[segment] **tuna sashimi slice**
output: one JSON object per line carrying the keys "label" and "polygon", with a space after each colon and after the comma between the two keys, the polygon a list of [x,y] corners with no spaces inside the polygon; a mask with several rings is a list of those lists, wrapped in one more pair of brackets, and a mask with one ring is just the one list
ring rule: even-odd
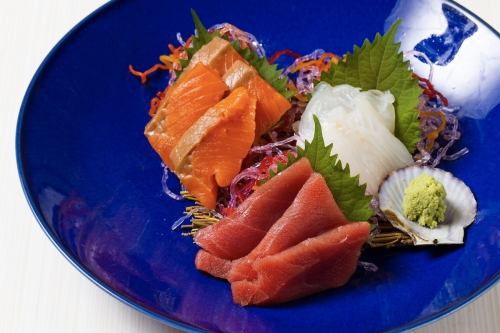
{"label": "tuna sashimi slice", "polygon": [[190,69],[198,63],[202,63],[207,66],[218,72],[221,76],[225,74],[230,67],[237,61],[245,62],[245,61],[227,40],[215,36],[210,42],[203,46],[193,55],[187,68]]}
{"label": "tuna sashimi slice", "polygon": [[184,134],[171,152],[170,157],[175,172],[186,189],[191,194],[204,206],[210,209],[215,209],[218,187],[224,187],[229,186],[233,178],[240,172],[242,161],[247,154],[254,140],[255,122],[255,98],[249,95],[247,89],[242,87],[232,91],[230,95],[211,108],[190,127]]}
{"label": "tuna sashimi slice", "polygon": [[369,236],[370,226],[367,222],[353,222],[328,231],[316,237],[307,239],[298,244],[279,253],[254,260],[253,267],[257,275],[256,279],[236,281],[231,284],[234,302],[243,305],[258,305],[282,303],[344,285],[350,278],[355,271],[361,248]]}
{"label": "tuna sashimi slice", "polygon": [[318,235],[326,231],[348,223],[349,222],[345,217],[337,205],[323,177],[317,173],[313,173],[303,186],[290,206],[276,223],[274,223],[262,240],[248,255],[235,262],[228,276],[231,282],[245,279],[256,278],[255,273],[252,268],[252,264],[256,259],[275,254],[287,249],[299,243],[304,240]]}
{"label": "tuna sashimi slice", "polygon": [[262,78],[254,68],[243,61],[237,60],[222,78],[231,90],[241,86],[246,87],[253,96],[257,99],[256,112],[256,140],[278,122],[285,112],[290,109],[291,105],[289,101],[266,81]]}
{"label": "tuna sashimi slice", "polygon": [[231,268],[232,261],[220,258],[205,251],[202,249],[198,251],[195,260],[195,265],[197,269],[207,273],[215,277],[223,279],[227,279],[227,274]]}
{"label": "tuna sashimi slice", "polygon": [[195,242],[205,250],[218,257],[232,260],[240,258],[246,255],[255,248],[265,235],[269,229],[283,214],[290,205],[312,172],[308,159],[302,159],[286,169],[261,186],[237,208],[234,212],[217,223],[198,231],[194,238]]}
{"label": "tuna sashimi slice", "polygon": [[169,168],[174,169],[170,159],[170,155],[171,151],[191,125],[197,121],[206,111],[220,101],[228,90],[228,88],[219,75],[213,70],[200,63],[185,71],[172,87],[168,88],[155,115],[147,125],[144,133],[151,145]]}

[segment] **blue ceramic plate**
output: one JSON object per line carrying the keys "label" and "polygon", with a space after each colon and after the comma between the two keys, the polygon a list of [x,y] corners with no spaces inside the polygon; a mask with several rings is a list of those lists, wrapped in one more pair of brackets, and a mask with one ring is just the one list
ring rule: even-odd
{"label": "blue ceramic plate", "polygon": [[[324,0],[275,2],[258,0],[248,1],[130,1],[114,1],[99,9],[75,27],[49,54],[34,77],[26,94],[19,118],[17,136],[17,154],[20,177],[30,204],[43,229],[58,248],[79,270],[107,292],[138,310],[175,327],[195,331],[199,330],[233,332],[301,332],[308,331],[367,332],[396,331],[414,327],[435,319],[463,305],[491,286],[498,279],[500,270],[500,178],[498,174],[500,142],[500,107],[462,120],[463,138],[460,144],[469,148],[470,153],[456,162],[441,165],[471,185],[479,204],[478,220],[467,230],[465,246],[450,247],[365,251],[363,260],[375,263],[380,269],[375,273],[359,271],[345,287],[278,307],[243,308],[233,304],[228,284],[198,272],[192,263],[197,249],[190,239],[170,230],[171,223],[180,216],[186,203],[169,200],[161,191],[161,162],[142,134],[148,118],[147,112],[149,99],[166,85],[166,78],[156,75],[148,86],[142,86],[127,72],[127,65],[134,64],[143,68],[151,65],[180,31],[185,37],[193,31],[189,10],[193,6],[208,25],[229,21],[255,34],[270,53],[285,47],[303,53],[322,47],[341,54],[384,28],[384,22],[391,15],[426,18],[410,11],[425,7],[425,1],[395,3],[391,1],[340,1],[336,4]],[[445,17],[440,1],[435,16],[442,29],[451,24],[459,24],[461,30],[448,31],[455,44],[447,46],[445,39],[436,35],[428,52],[459,58],[461,53],[475,37],[459,22],[462,14],[476,25],[477,31],[492,35],[498,45],[498,35],[474,15],[452,4],[458,13],[454,18]],[[479,66],[480,59],[475,60],[469,66]],[[500,91],[500,87],[495,80],[494,92]],[[469,82],[469,91],[479,89]],[[480,40],[484,48],[495,48]],[[414,4],[414,9],[405,8],[409,3]]]}

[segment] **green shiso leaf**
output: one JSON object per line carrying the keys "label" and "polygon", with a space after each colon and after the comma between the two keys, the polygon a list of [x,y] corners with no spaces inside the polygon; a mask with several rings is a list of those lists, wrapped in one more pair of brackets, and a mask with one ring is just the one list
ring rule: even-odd
{"label": "green shiso leaf", "polygon": [[291,97],[294,94],[287,88],[288,78],[282,75],[283,70],[278,68],[276,64],[271,65],[265,57],[259,57],[257,53],[253,50],[249,48],[242,48],[237,41],[232,43],[232,44],[236,51],[251,65],[255,68],[261,77],[265,80],[287,99]]}
{"label": "green shiso leaf", "polygon": [[374,213],[370,205],[372,197],[365,194],[366,184],[359,185],[359,176],[351,177],[349,165],[343,166],[337,155],[331,155],[333,144],[325,146],[321,126],[318,118],[314,114],[315,130],[313,140],[310,142],[306,141],[304,148],[298,147],[296,157],[290,154],[288,156],[288,162],[285,164],[278,163],[277,170],[271,170],[269,179],[285,169],[303,157],[309,160],[314,171],[320,173],[324,178],[337,204],[347,218],[352,221],[367,221]]}
{"label": "green shiso leaf", "polygon": [[[203,46],[209,43],[212,39],[216,37],[221,37],[218,31],[209,32],[201,21],[195,10],[191,8],[191,13],[193,21],[197,34],[193,35],[191,47],[185,49],[187,55],[187,59],[181,59],[180,63],[183,69],[187,67],[193,55]],[[182,70],[176,71],[177,77],[182,73]]]}
{"label": "green shiso leaf", "polygon": [[414,152],[417,144],[420,140],[421,132],[417,109],[422,91],[416,79],[412,78],[412,73],[409,67],[409,62],[404,60],[403,53],[399,51],[400,43],[395,43],[395,36],[401,21],[399,20],[394,23],[384,36],[377,33],[372,43],[367,38],[361,47],[355,46],[352,54],[347,52],[345,61],[341,61],[336,65],[332,65],[329,72],[322,74],[321,80],[333,85],[348,84],[365,90],[376,89],[383,91],[389,90],[395,97],[395,111],[396,115],[395,128],[395,135],[406,147],[410,153]]}

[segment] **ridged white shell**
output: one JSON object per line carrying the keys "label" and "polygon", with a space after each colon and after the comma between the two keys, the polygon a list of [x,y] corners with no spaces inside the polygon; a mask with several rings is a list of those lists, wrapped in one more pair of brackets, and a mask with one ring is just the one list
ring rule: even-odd
{"label": "ridged white shell", "polygon": [[[442,244],[463,244],[464,228],[471,224],[474,220],[477,210],[477,204],[473,194],[468,186],[462,181],[456,178],[450,173],[440,169],[427,167],[415,166],[405,168],[393,171],[379,189],[379,200],[380,208],[393,226],[409,235],[412,239],[415,245]],[[447,206],[444,223],[439,224],[437,228],[433,229],[421,226],[417,223],[408,220],[403,213],[403,204],[404,192],[410,181],[423,173],[433,177],[437,180],[442,183],[446,191],[446,204]]]}

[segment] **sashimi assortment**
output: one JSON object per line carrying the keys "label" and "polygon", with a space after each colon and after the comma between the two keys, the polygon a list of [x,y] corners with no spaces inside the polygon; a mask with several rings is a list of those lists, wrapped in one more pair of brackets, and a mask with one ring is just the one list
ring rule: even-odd
{"label": "sashimi assortment", "polygon": [[[403,53],[394,39],[400,21],[396,21],[386,33],[341,56],[319,49],[302,56],[290,50],[280,50],[267,59],[263,46],[253,35],[225,22],[207,29],[192,10],[196,32],[185,41],[178,33],[179,46],[169,45],[170,54],[160,56],[160,63],[142,73],[129,66],[130,72],[146,84],[150,74],[158,70],[169,70],[170,80],[165,90],[153,97],[149,112],[151,119],[143,132],[165,167],[162,185],[166,194],[176,200],[184,198],[192,202],[172,228],[180,226],[199,248],[194,261],[196,268],[209,276],[226,280],[230,285],[234,302],[242,306],[269,306],[294,300],[345,285],[360,266],[358,261],[363,252],[379,247],[393,248],[431,244],[463,244],[464,228],[474,221],[477,204],[468,186],[436,166],[443,160],[453,160],[467,153],[467,148],[448,153],[461,135],[458,120],[447,99],[435,89],[430,80],[413,73],[405,57],[422,55],[417,52]],[[184,188],[180,196],[166,187],[165,180],[168,173],[174,173]],[[280,69],[273,62],[285,55],[294,59],[287,67]]]}

